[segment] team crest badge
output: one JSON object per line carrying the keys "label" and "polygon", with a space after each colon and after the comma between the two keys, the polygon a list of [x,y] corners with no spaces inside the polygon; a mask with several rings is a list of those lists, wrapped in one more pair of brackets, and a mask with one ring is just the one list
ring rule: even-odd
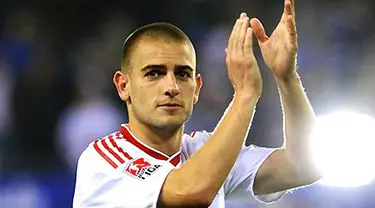
{"label": "team crest badge", "polygon": [[126,173],[141,180],[143,180],[150,176],[162,166],[160,165],[156,165],[152,164],[147,160],[144,158],[136,158],[128,163],[125,168],[124,171]]}

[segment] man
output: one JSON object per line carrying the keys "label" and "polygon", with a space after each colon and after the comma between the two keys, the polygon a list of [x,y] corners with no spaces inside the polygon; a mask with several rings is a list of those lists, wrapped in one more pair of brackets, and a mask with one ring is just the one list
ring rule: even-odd
{"label": "man", "polygon": [[[158,23],[145,26],[134,32],[124,43],[121,71],[116,72],[113,79],[120,98],[127,103],[129,122],[121,126],[119,131],[90,144],[82,154],[78,162],[76,186],[73,207],[112,207],[135,208],[158,207],[225,207],[225,200],[239,195],[242,201],[253,198],[265,203],[276,201],[289,189],[311,184],[321,177],[311,161],[309,146],[309,134],[314,122],[314,113],[303,90],[296,68],[297,41],[293,0],[285,0],[285,8],[280,22],[271,36],[267,37],[259,19],[250,19],[243,13],[236,22],[231,33],[226,51],[226,61],[229,77],[235,92],[231,103],[221,120],[213,132],[199,131],[190,135],[183,134],[184,124],[191,115],[193,106],[198,100],[202,79],[196,72],[195,52],[191,43],[184,33],[174,26],[166,23]],[[252,51],[252,38],[253,32],[257,38],[265,61],[273,73],[278,85],[284,110],[286,146],[279,149],[256,148],[243,146],[255,111],[255,107],[262,91],[262,81],[258,65]]]}

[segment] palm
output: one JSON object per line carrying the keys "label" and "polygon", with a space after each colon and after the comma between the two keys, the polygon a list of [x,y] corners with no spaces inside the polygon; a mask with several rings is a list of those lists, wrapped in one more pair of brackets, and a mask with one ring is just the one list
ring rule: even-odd
{"label": "palm", "polygon": [[292,0],[286,0],[284,12],[279,23],[276,28],[273,32],[270,37],[267,37],[263,27],[259,20],[255,19],[251,19],[251,26],[253,27],[254,33],[258,40],[259,44],[264,60],[267,65],[272,71],[276,77],[286,77],[294,73],[296,69],[295,64],[298,45],[297,42],[297,37],[295,27],[294,15],[293,8],[293,4]]}

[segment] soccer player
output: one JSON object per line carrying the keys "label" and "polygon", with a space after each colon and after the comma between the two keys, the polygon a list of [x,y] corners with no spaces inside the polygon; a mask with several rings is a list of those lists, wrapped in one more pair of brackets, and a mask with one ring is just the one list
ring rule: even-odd
{"label": "soccer player", "polygon": [[[120,97],[127,105],[129,122],[120,126],[120,130],[91,143],[82,154],[78,162],[76,184],[73,204],[74,208],[114,207],[119,208],[178,207],[203,207],[224,208],[226,200],[234,197],[238,200],[245,202],[255,199],[261,202],[268,203],[278,200],[287,190],[311,184],[321,177],[311,160],[309,148],[309,134],[314,122],[314,113],[305,94],[296,70],[297,38],[293,0],[285,0],[285,8],[279,24],[269,38],[258,19],[250,19],[243,12],[235,23],[226,48],[226,62],[229,78],[234,88],[233,100],[213,132],[200,131],[190,134],[184,134],[184,124],[190,116],[194,105],[198,100],[202,79],[196,72],[196,58],[194,48],[188,37],[178,27],[165,23],[156,23],[144,26],[130,35],[124,43],[121,70],[115,73],[113,80]],[[256,105],[262,91],[262,81],[257,62],[253,54],[252,35],[256,36],[266,63],[273,73],[279,88],[285,120],[286,147],[272,149],[243,145],[251,124]]]}

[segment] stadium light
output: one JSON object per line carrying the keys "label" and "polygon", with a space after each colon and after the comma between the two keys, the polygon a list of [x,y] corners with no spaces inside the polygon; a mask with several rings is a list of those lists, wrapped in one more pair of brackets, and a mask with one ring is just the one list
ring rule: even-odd
{"label": "stadium light", "polygon": [[319,183],[323,185],[338,187],[355,187],[367,185],[375,178],[375,120],[371,117],[367,115],[358,113],[351,111],[339,111],[318,117],[316,127],[313,133],[313,140],[312,149],[314,160],[319,169],[323,172],[325,176]]}

